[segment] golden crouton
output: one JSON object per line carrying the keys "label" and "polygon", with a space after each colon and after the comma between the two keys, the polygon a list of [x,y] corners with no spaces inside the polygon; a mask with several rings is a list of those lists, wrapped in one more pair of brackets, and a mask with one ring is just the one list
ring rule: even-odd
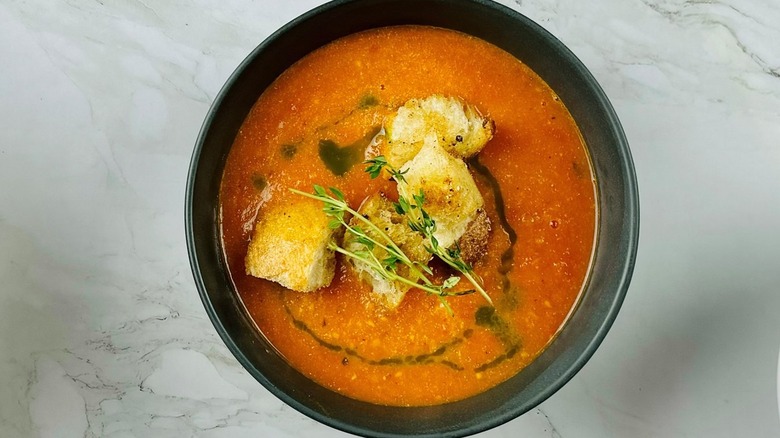
{"label": "golden crouton", "polygon": [[329,285],[335,274],[335,253],[326,247],[334,238],[335,231],[328,227],[329,219],[323,211],[321,202],[308,199],[301,199],[285,204],[277,205],[261,210],[250,242],[245,260],[246,274],[276,282],[290,289],[301,292],[308,292]]}
{"label": "golden crouton", "polygon": [[417,155],[404,167],[409,171],[404,175],[406,182],[398,184],[399,194],[410,200],[422,190],[425,198],[423,207],[435,222],[437,227],[434,236],[442,247],[450,247],[462,236],[484,202],[475,182],[463,160],[453,156],[443,149],[434,135],[429,135],[425,140],[424,145]]}
{"label": "golden crouton", "polygon": [[436,95],[432,95],[424,99],[411,99],[398,109],[386,124],[386,143],[382,151],[391,166],[398,170],[414,157],[422,147],[426,136],[431,133],[435,133],[444,149],[456,157],[467,158],[477,154],[492,137],[496,126],[492,120],[481,115],[477,109],[457,98]]}
{"label": "golden crouton", "polygon": [[[365,200],[358,210],[361,215],[370,221],[391,238],[394,243],[413,261],[425,264],[431,259],[430,253],[425,249],[422,236],[410,229],[406,223],[406,219],[395,211],[392,203],[381,193],[376,193]],[[355,270],[363,280],[371,284],[374,298],[385,307],[392,309],[398,306],[411,286],[405,284],[389,281],[367,264],[359,260],[350,259]],[[350,221],[350,227],[358,226],[370,237],[380,242],[384,242],[377,232],[371,228],[357,217],[353,217]],[[356,237],[352,233],[346,232],[344,240],[344,248],[352,252],[364,250],[365,246],[357,241]],[[396,267],[398,275],[408,278],[415,278],[410,274],[408,266],[400,263]],[[388,252],[376,246],[372,251],[378,260],[385,260],[388,256]]]}

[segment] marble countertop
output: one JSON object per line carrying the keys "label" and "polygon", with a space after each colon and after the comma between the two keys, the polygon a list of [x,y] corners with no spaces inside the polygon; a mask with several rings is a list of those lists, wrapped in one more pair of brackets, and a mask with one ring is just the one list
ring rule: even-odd
{"label": "marble countertop", "polygon": [[[321,2],[316,0],[216,1],[71,0],[58,2],[5,0],[0,7],[0,250],[0,436],[89,437],[171,436],[236,437],[337,437],[346,435],[312,421],[275,398],[244,371],[219,339],[198,298],[188,264],[183,227],[184,186],[192,148],[207,109],[226,78],[251,49],[282,24]],[[605,89],[620,116],[633,152],[640,185],[642,223],[639,252],[633,282],[619,317],[599,351],[569,384],[530,413],[480,436],[489,437],[780,437],[776,388],[780,318],[780,6],[771,0],[595,0],[519,0],[505,2],[551,31],[582,59]]]}

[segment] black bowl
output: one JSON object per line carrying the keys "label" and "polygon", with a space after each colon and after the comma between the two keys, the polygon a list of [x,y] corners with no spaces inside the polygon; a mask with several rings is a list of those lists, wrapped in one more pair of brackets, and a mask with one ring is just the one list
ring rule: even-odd
{"label": "black bowl", "polygon": [[[628,287],[637,248],[639,218],[636,179],[628,145],[617,116],[600,86],[579,60],[557,39],[522,14],[486,0],[339,0],[314,9],[289,23],[257,47],[239,66],[217,96],[205,120],[193,154],[186,193],[186,232],[191,265],[204,307],[221,337],[242,365],[269,391],[302,413],[332,427],[360,435],[383,436],[463,436],[489,429],[512,419],[535,407],[564,385],[591,357],[614,321]],[[457,30],[483,39],[511,53],[539,74],[563,100],[579,127],[590,152],[598,189],[598,238],[589,281],[576,308],[556,338],[538,358],[516,376],[486,392],[461,401],[437,406],[408,408],[380,406],[351,399],[320,386],[292,368],[258,332],[243,307],[230,280],[220,240],[218,205],[219,187],[225,161],[239,127],[264,89],[292,64],[310,52],[338,38],[371,28],[405,24],[430,25]]]}

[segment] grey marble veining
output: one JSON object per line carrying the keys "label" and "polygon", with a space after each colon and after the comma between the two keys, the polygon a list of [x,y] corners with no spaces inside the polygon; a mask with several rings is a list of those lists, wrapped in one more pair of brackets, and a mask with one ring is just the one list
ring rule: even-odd
{"label": "grey marble veining", "polygon": [[[228,437],[333,437],[346,435],[316,423],[283,404],[246,374],[220,341],[200,304],[189,269],[183,230],[184,185],[192,148],[205,113],[225,79],[254,46],[287,21],[320,3],[316,1],[69,1],[55,2],[8,0],[0,6],[0,232],[0,436],[82,437],[179,436]],[[780,35],[780,4],[771,0],[504,1],[555,34],[589,67],[614,103],[629,138],[639,177],[642,212],[640,251],[631,290],[615,325],[596,355],[570,383],[538,408],[483,437],[685,437],[780,436],[776,388],[780,325]]]}

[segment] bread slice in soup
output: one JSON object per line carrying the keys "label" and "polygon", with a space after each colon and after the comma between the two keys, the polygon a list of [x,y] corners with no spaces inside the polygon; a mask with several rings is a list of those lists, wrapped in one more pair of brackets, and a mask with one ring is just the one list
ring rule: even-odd
{"label": "bread slice in soup", "polygon": [[398,109],[386,124],[387,141],[383,151],[390,165],[398,169],[414,158],[424,145],[426,137],[432,133],[436,134],[442,147],[456,157],[467,158],[476,155],[492,137],[495,130],[495,123],[489,118],[484,116],[473,106],[458,98],[435,94],[422,99],[411,99]]}
{"label": "bread slice in soup", "polygon": [[[431,254],[425,249],[423,236],[409,228],[405,217],[397,213],[392,203],[382,193],[378,192],[368,197],[361,205],[358,212],[386,234],[412,261],[426,264],[431,258]],[[411,286],[399,282],[389,281],[366,263],[353,258],[349,259],[355,270],[362,279],[371,285],[373,292],[372,297],[386,308],[392,309],[398,306]],[[378,241],[383,240],[376,231],[357,218],[353,217],[350,222],[350,227],[359,227],[370,237]],[[361,251],[364,247],[353,233],[346,233],[344,240],[344,248],[352,252]],[[383,260],[389,256],[386,250],[376,246],[371,251],[378,260]],[[397,268],[399,276],[411,277],[408,266],[401,264]]]}
{"label": "bread slice in soup", "polygon": [[399,195],[411,199],[422,191],[424,195],[424,207],[436,224],[437,228],[434,236],[442,247],[450,247],[464,234],[469,224],[475,217],[479,209],[484,205],[484,201],[466,164],[459,158],[454,157],[441,146],[435,134],[429,134],[424,141],[424,145],[414,158],[403,167],[408,170],[404,175],[406,183],[398,185]]}
{"label": "bread slice in soup", "polygon": [[320,202],[303,198],[292,202],[272,205],[260,212],[249,244],[245,262],[247,274],[279,283],[283,286],[299,292],[309,292],[330,284],[335,274],[335,253],[327,246],[335,237],[335,231],[328,226],[329,219],[324,213]]}

